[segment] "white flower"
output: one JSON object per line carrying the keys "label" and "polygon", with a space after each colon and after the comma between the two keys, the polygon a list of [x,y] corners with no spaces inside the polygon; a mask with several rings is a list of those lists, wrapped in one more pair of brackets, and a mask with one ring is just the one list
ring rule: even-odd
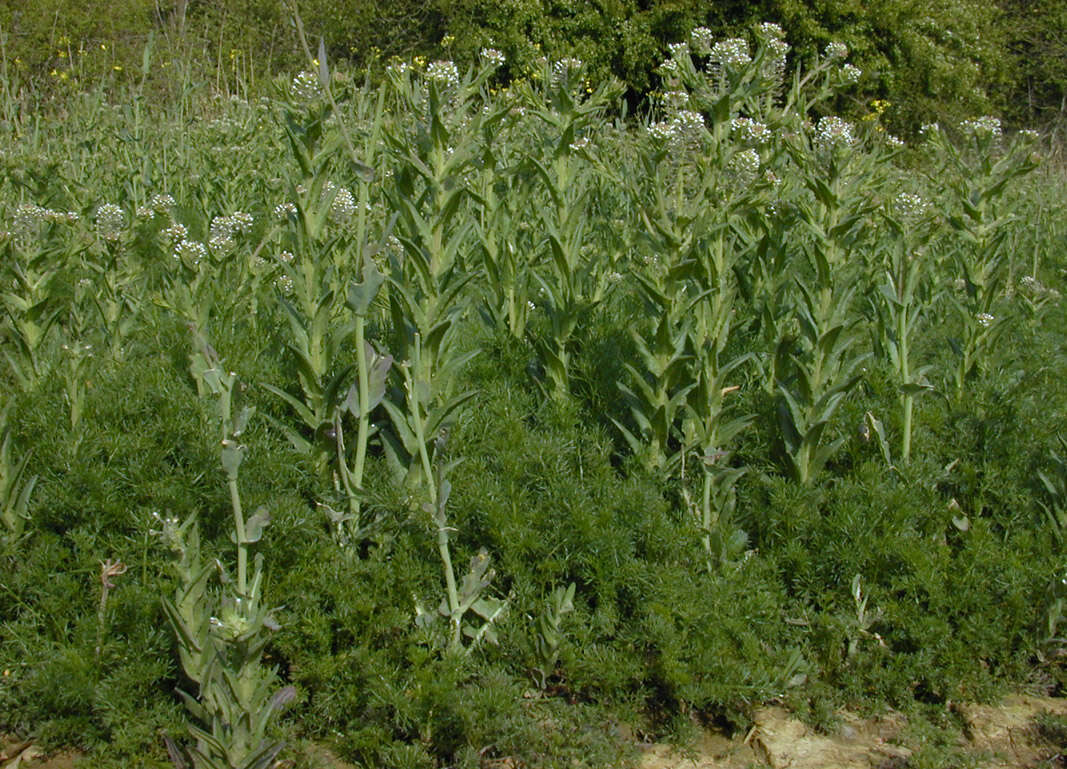
{"label": "white flower", "polygon": [[754,149],[750,148],[737,153],[728,161],[727,168],[734,175],[740,184],[746,186],[752,183],[757,177],[761,165],[759,153]]}
{"label": "white flower", "polygon": [[581,71],[584,65],[580,59],[569,57],[565,57],[553,63],[552,70],[552,78],[554,82],[562,81],[573,73],[577,73]]}
{"label": "white flower", "polygon": [[291,217],[296,217],[298,212],[296,205],[291,202],[284,202],[276,206],[273,212],[275,217],[282,219],[287,219]]}
{"label": "white flower", "polygon": [[174,253],[174,258],[182,262],[191,268],[197,267],[202,260],[207,256],[207,249],[203,243],[189,240],[182,240],[176,247]]}
{"label": "white flower", "polygon": [[319,97],[321,93],[321,89],[317,77],[314,73],[306,71],[302,71],[295,76],[290,83],[289,92],[292,97],[298,100],[305,101],[310,101]]}
{"label": "white flower", "polygon": [[770,139],[770,132],[765,124],[746,117],[736,117],[731,120],[731,132],[735,137],[743,142],[760,144],[764,143]]}
{"label": "white flower", "polygon": [[443,87],[453,87],[458,85],[460,81],[458,69],[454,62],[450,60],[439,60],[429,64],[426,70],[426,75],[427,79],[434,82]]}
{"label": "white flower", "polygon": [[712,47],[710,56],[713,61],[725,67],[739,68],[749,63],[751,59],[747,42],[740,38],[732,38],[715,43]]}
{"label": "white flower", "polygon": [[976,314],[976,318],[980,325],[984,327],[989,327],[995,319],[995,316],[985,312],[981,312]]}
{"label": "white flower", "polygon": [[348,188],[341,188],[337,190],[330,207],[330,217],[336,222],[343,222],[348,220],[355,212],[357,207],[356,202],[352,193]]}
{"label": "white flower", "polygon": [[480,53],[481,58],[489,64],[495,67],[501,66],[505,63],[506,59],[505,55],[499,50],[491,48],[483,48]]}
{"label": "white flower", "polygon": [[1002,132],[1001,125],[1001,121],[997,118],[990,116],[983,116],[975,120],[968,120],[964,121],[960,124],[960,128],[964,133],[979,139],[988,138],[999,138]]}
{"label": "white flower", "polygon": [[814,139],[815,146],[820,149],[833,149],[839,147],[851,147],[855,142],[852,124],[836,116],[826,116],[820,119],[816,127],[816,133]]}
{"label": "white flower", "polygon": [[160,234],[173,245],[178,243],[185,239],[188,233],[187,228],[183,225],[179,223],[175,223],[162,230]]}
{"label": "white flower", "polygon": [[923,216],[927,211],[929,207],[929,203],[924,199],[918,195],[906,192],[901,192],[895,198],[893,202],[893,211],[900,219],[917,219]]}
{"label": "white flower", "polygon": [[107,203],[100,206],[96,211],[95,220],[97,230],[101,237],[109,241],[117,241],[125,224],[125,214],[122,208],[114,204]]}
{"label": "white flower", "polygon": [[849,52],[848,46],[840,42],[831,42],[824,48],[824,57],[828,59],[843,59],[847,57]]}
{"label": "white flower", "polygon": [[757,34],[762,37],[773,39],[782,39],[785,37],[785,33],[781,26],[775,23],[767,22],[763,22],[757,29]]}
{"label": "white flower", "polygon": [[845,63],[841,69],[841,73],[845,82],[852,84],[858,83],[862,75],[862,71],[851,64]]}
{"label": "white flower", "polygon": [[590,142],[589,137],[582,137],[569,144],[569,147],[571,150],[576,152],[587,148]]}
{"label": "white flower", "polygon": [[149,200],[147,205],[156,213],[162,214],[167,212],[176,205],[175,199],[170,194],[154,194]]}
{"label": "white flower", "polygon": [[905,147],[905,142],[897,136],[890,134],[886,134],[886,142],[889,147],[897,149]]}
{"label": "white flower", "polygon": [[701,26],[693,29],[690,35],[690,46],[700,55],[707,55],[710,51],[714,40],[714,36],[710,29]]}
{"label": "white flower", "polygon": [[688,43],[682,42],[677,43],[668,44],[668,48],[671,58],[677,61],[678,60],[689,55],[689,47]]}

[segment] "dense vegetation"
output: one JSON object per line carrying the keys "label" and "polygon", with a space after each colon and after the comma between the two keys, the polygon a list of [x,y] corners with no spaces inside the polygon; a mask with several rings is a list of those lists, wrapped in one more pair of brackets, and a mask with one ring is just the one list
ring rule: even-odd
{"label": "dense vegetation", "polygon": [[627,87],[630,105],[639,103],[660,84],[656,69],[667,56],[667,46],[701,25],[724,37],[742,34],[758,22],[773,21],[789,30],[795,59],[804,59],[835,39],[848,45],[864,76],[858,89],[833,107],[837,113],[860,118],[875,99],[887,102],[886,116],[898,131],[910,134],[929,119],[956,122],[976,114],[998,113],[1015,125],[1062,130],[1067,79],[1067,1],[881,0],[872,3],[849,0],[736,2],[660,1],[567,2],[459,0],[368,2],[364,0],[222,0],[218,2],[125,0],[109,3],[107,15],[74,0],[42,0],[29,6],[19,0],[0,1],[6,79],[45,93],[83,87],[103,74],[119,83],[140,78],[146,51],[152,51],[150,79],[172,99],[191,76],[229,91],[246,93],[275,72],[300,69],[305,59],[293,20],[296,9],[313,39],[325,38],[330,56],[376,72],[394,56],[454,59],[464,66],[474,62],[483,46],[502,50],[508,62],[495,76],[504,82],[529,76],[540,57],[583,59],[592,78],[618,77]]}
{"label": "dense vegetation", "polygon": [[[325,743],[361,766],[479,766],[505,757],[527,766],[619,765],[626,730],[643,737],[681,732],[705,718],[743,727],[755,704],[777,699],[824,726],[838,706],[895,707],[944,723],[953,700],[989,698],[1013,685],[1062,692],[1067,459],[1062,178],[1043,167],[1044,139],[983,115],[925,128],[913,142],[894,137],[879,104],[855,122],[830,113],[863,85],[846,45],[834,41],[805,58],[768,22],[731,39],[697,26],[656,67],[655,111],[638,121],[618,119],[625,88],[572,55],[538,62],[510,89],[501,86],[507,55],[487,46],[466,72],[448,60],[393,62],[373,83],[334,63],[324,42],[311,71],[263,80],[257,99],[207,89],[188,68],[161,105],[149,55],[130,82],[78,88],[34,112],[10,80],[3,104],[0,384],[0,729],[89,750],[92,766],[166,765],[168,749],[202,767],[266,767],[301,739]],[[933,740],[916,753],[912,766],[946,765]]]}

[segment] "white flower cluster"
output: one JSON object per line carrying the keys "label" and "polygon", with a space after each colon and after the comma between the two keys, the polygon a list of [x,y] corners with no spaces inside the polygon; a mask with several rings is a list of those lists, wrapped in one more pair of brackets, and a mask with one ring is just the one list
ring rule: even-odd
{"label": "white flower cluster", "polygon": [[98,207],[95,216],[95,223],[98,234],[104,239],[111,242],[118,241],[125,225],[125,213],[122,208],[115,204],[107,203]]}
{"label": "white flower cluster", "polygon": [[176,205],[174,198],[166,194],[156,194],[151,197],[146,205],[137,208],[135,214],[138,219],[152,220],[158,214],[169,214],[171,209]]}
{"label": "white flower cluster", "polygon": [[746,117],[736,117],[731,120],[731,132],[734,137],[745,143],[762,144],[770,140],[771,136],[770,131],[765,124]]}
{"label": "white flower cluster", "polygon": [[651,125],[648,130],[650,135],[656,140],[678,144],[696,143],[702,136],[705,127],[704,118],[699,112],[683,110],[676,113],[670,121],[663,121]]}
{"label": "white flower cluster", "polygon": [[824,57],[831,60],[836,59],[843,59],[847,57],[849,53],[849,49],[844,43],[838,42],[831,42],[824,48]]}
{"label": "white flower cluster", "polygon": [[845,63],[841,69],[841,74],[845,82],[851,84],[858,83],[862,75],[862,70],[849,63]]}
{"label": "white flower cluster", "polygon": [[298,210],[295,204],[291,202],[283,202],[274,208],[273,213],[276,218],[282,219],[286,219],[297,216]]}
{"label": "white flower cluster", "polygon": [[1025,141],[1032,142],[1036,141],[1041,137],[1038,131],[1031,129],[1023,129],[1018,132],[1018,137]]}
{"label": "white flower cluster", "polygon": [[690,44],[692,48],[698,55],[705,56],[710,52],[714,39],[714,35],[710,29],[702,26],[693,29],[690,35]]}
{"label": "white flower cluster", "polygon": [[852,124],[836,116],[825,116],[820,119],[815,130],[814,143],[816,148],[826,150],[849,147],[855,144],[855,138]]}
{"label": "white flower cluster", "polygon": [[925,199],[918,195],[906,192],[900,192],[894,199],[892,206],[893,211],[896,216],[905,220],[913,220],[918,219],[925,215],[929,208],[929,203]]}
{"label": "white flower cluster", "polygon": [[431,63],[427,66],[426,73],[427,79],[434,82],[442,87],[449,88],[458,86],[460,79],[458,68],[454,62],[450,60],[439,60]]}
{"label": "white flower cluster", "polygon": [[940,131],[940,127],[938,123],[928,123],[921,126],[919,133],[923,138],[931,138],[935,135],[939,134]]}
{"label": "white flower cluster", "polygon": [[1053,288],[1047,287],[1041,283],[1033,276],[1027,275],[1020,278],[1020,285],[1025,291],[1035,297],[1045,297],[1053,301],[1058,301],[1061,297],[1060,292]]}
{"label": "white flower cluster", "polygon": [[676,111],[681,109],[687,106],[690,100],[689,94],[686,91],[672,90],[665,92],[662,96],[662,100],[664,104],[669,110]]}
{"label": "white flower cluster", "polygon": [[984,312],[976,313],[976,319],[981,326],[986,328],[990,327],[995,319],[994,315]]}
{"label": "white flower cluster", "polygon": [[763,22],[757,29],[757,35],[766,39],[776,39],[781,40],[785,38],[785,33],[781,26],[775,23],[767,22]]}
{"label": "white flower cluster", "polygon": [[66,223],[70,224],[78,221],[81,217],[74,211],[62,212],[49,209],[30,203],[24,203],[17,206],[12,218],[12,233],[18,241],[25,243],[39,235],[41,225],[46,222],[55,223]]}
{"label": "white flower cluster", "polygon": [[295,76],[290,83],[289,92],[292,97],[298,100],[305,101],[310,101],[318,98],[321,94],[321,89],[317,77],[314,73],[306,71],[302,71]]}
{"label": "white flower cluster", "polygon": [[195,270],[203,259],[207,256],[207,249],[202,242],[183,240],[175,247],[174,258],[188,267]]}
{"label": "white flower cluster", "polygon": [[905,142],[900,138],[892,134],[887,134],[885,138],[886,143],[890,148],[899,149],[905,147]]}
{"label": "white flower cluster", "polygon": [[667,46],[670,53],[670,58],[677,61],[690,55],[689,43],[683,42],[672,43]]}
{"label": "white flower cluster", "polygon": [[590,143],[589,137],[582,137],[569,144],[570,150],[576,152],[587,149]]}
{"label": "white flower cluster", "polygon": [[554,62],[552,68],[552,78],[554,82],[558,82],[567,78],[573,73],[577,73],[581,71],[584,65],[580,59],[569,57],[565,57]]}
{"label": "white flower cluster", "polygon": [[761,163],[759,154],[755,149],[749,148],[736,153],[728,162],[727,169],[735,178],[740,185],[746,186],[754,182],[758,175]]}
{"label": "white flower cluster", "polygon": [[711,47],[710,56],[712,61],[724,67],[737,68],[747,65],[751,60],[748,44],[743,38],[732,38],[717,42]]}
{"label": "white flower cluster", "polygon": [[226,251],[235,245],[235,235],[249,232],[254,222],[253,215],[239,211],[227,216],[214,217],[210,226],[209,246],[214,251]]}
{"label": "white flower cluster", "polygon": [[162,230],[160,234],[173,246],[186,239],[188,232],[186,227],[179,223],[174,223]]}
{"label": "white flower cluster", "polygon": [[983,116],[975,120],[969,120],[963,121],[960,125],[960,130],[964,133],[979,139],[992,138],[998,138],[1002,135],[1001,121],[997,118],[990,116]]}
{"label": "white flower cluster", "polygon": [[483,48],[480,52],[481,58],[487,63],[495,67],[501,67],[506,61],[506,57],[501,51],[491,48]]}
{"label": "white flower cluster", "polygon": [[355,199],[351,191],[344,187],[339,188],[332,182],[327,182],[323,189],[323,197],[334,195],[330,207],[330,217],[334,222],[342,223],[350,219],[355,212],[357,207]]}

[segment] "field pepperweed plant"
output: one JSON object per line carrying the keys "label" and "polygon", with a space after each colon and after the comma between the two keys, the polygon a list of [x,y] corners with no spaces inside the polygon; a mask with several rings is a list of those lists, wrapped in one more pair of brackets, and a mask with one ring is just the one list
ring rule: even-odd
{"label": "field pepperweed plant", "polygon": [[0,377],[0,730],[87,753],[92,766],[270,767],[278,759],[309,767],[312,742],[362,766],[619,765],[634,757],[618,738],[620,721],[642,737],[683,736],[694,717],[745,728],[756,705],[776,699],[823,727],[838,706],[892,706],[937,722],[952,702],[989,698],[1014,686],[1062,693],[1064,592],[1065,252],[1063,173],[1042,165],[1042,138],[985,116],[900,139],[884,131],[879,104],[865,121],[848,122],[830,110],[863,76],[837,42],[810,61],[793,56],[784,30],[766,23],[745,37],[718,39],[703,27],[669,49],[653,106],[628,118],[617,82],[591,82],[580,59],[544,60],[520,73],[489,47],[475,64],[392,60],[377,85],[318,60],[252,102],[189,84],[179,104],[146,106],[144,94],[89,90],[60,105],[6,105],[0,183]]}

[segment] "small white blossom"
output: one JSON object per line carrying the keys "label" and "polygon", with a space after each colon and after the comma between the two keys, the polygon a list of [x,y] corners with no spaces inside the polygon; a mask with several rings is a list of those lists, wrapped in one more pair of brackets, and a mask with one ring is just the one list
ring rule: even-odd
{"label": "small white blossom", "polygon": [[736,117],[731,120],[731,134],[742,142],[760,144],[767,142],[771,138],[769,130],[765,124],[746,117]]}
{"label": "small white blossom", "polygon": [[554,82],[559,82],[569,77],[574,73],[580,72],[584,66],[583,62],[579,59],[571,57],[565,57],[553,63],[552,70],[552,78]]}
{"label": "small white blossom", "polygon": [[893,211],[895,215],[902,219],[917,219],[922,217],[929,209],[929,203],[924,199],[918,195],[906,192],[901,192],[894,198],[893,205]]}
{"label": "small white blossom", "polygon": [[280,275],[274,280],[274,284],[282,293],[287,295],[292,294],[294,287],[293,279],[287,275]]}
{"label": "small white blossom", "polygon": [[670,53],[670,57],[676,61],[689,56],[689,47],[688,43],[682,42],[677,43],[672,43],[667,46]]}
{"label": "small white blossom", "polygon": [[852,84],[858,83],[862,75],[862,71],[851,64],[845,63],[841,69],[841,73],[845,82]]}
{"label": "small white blossom", "polygon": [[481,58],[489,64],[495,67],[501,66],[505,63],[506,59],[505,55],[499,50],[491,48],[482,48],[480,54]]}
{"label": "small white blossom", "polygon": [[174,258],[193,268],[197,267],[200,263],[207,255],[207,249],[203,243],[189,240],[183,240],[175,247]]}
{"label": "small white blossom", "polygon": [[734,175],[740,184],[746,186],[754,182],[759,172],[761,163],[759,154],[755,149],[749,148],[736,153],[728,162],[727,167],[728,171]]}
{"label": "small white blossom", "polygon": [[321,95],[321,88],[317,77],[314,73],[306,71],[302,71],[295,76],[290,83],[289,92],[292,97],[298,100],[309,101],[316,99]]}
{"label": "small white blossom", "polygon": [[690,35],[690,44],[693,50],[699,55],[705,56],[710,52],[714,39],[714,35],[710,29],[702,26],[693,29]]}
{"label": "small white blossom", "polygon": [[984,327],[989,327],[995,319],[995,316],[985,312],[981,312],[976,314],[976,318],[979,324]]}
{"label": "small white blossom", "polygon": [[820,149],[832,149],[840,147],[851,147],[855,142],[852,124],[836,116],[825,116],[819,120],[815,130],[814,145]]}
{"label": "small white blossom", "polygon": [[890,134],[886,134],[886,144],[890,147],[895,149],[899,149],[905,147],[905,142],[897,136]]}
{"label": "small white blossom", "polygon": [[298,210],[295,204],[291,202],[284,202],[276,206],[273,211],[275,217],[281,219],[286,219],[297,216]]}
{"label": "small white blossom", "polygon": [[999,138],[1002,132],[1001,121],[997,118],[990,116],[983,116],[975,120],[969,120],[963,121],[960,125],[960,129],[966,134],[979,139],[988,138]]}
{"label": "small white blossom", "polygon": [[352,192],[347,188],[339,188],[336,193],[331,204],[330,211],[330,218],[336,222],[344,222],[351,218],[356,211],[357,206]]}
{"label": "small white blossom", "polygon": [[454,87],[458,85],[460,81],[458,69],[454,62],[450,60],[439,60],[429,64],[426,70],[426,75],[427,79],[434,82],[443,87]]}
{"label": "small white blossom", "polygon": [[156,213],[162,214],[167,212],[176,205],[175,199],[170,194],[154,194],[149,200],[147,205]]}
{"label": "small white blossom", "polygon": [[589,145],[590,141],[588,137],[582,137],[569,144],[569,148],[575,152],[586,149]]}
{"label": "small white blossom", "polygon": [[824,48],[824,57],[828,59],[843,59],[848,56],[849,50],[846,44],[839,42],[831,42]]}
{"label": "small white blossom", "polygon": [[121,236],[121,232],[125,224],[125,213],[121,207],[110,203],[102,205],[97,209],[95,219],[97,231],[101,237],[109,241],[117,241]]}
{"label": "small white blossom", "polygon": [[785,33],[781,26],[775,23],[767,22],[763,22],[757,29],[757,34],[762,37],[773,39],[782,39],[785,37]]}
{"label": "small white blossom", "polygon": [[730,68],[739,68],[748,64],[751,60],[748,44],[743,38],[732,38],[714,43],[710,52],[711,59],[722,66]]}
{"label": "small white blossom", "polygon": [[186,227],[179,223],[175,223],[162,230],[160,234],[173,245],[179,243],[187,237],[188,232]]}

